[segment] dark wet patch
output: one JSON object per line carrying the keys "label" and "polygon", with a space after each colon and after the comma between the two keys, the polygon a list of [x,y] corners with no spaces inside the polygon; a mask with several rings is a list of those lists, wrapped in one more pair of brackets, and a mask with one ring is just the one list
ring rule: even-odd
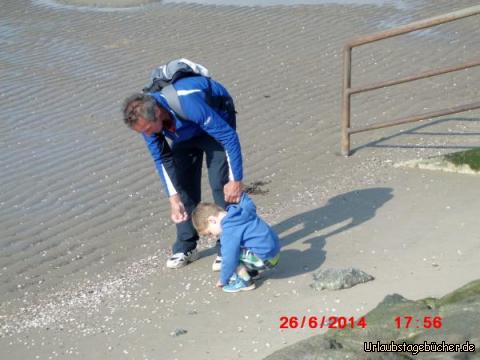
{"label": "dark wet patch", "polygon": [[254,181],[247,185],[246,185],[244,190],[247,194],[256,195],[264,195],[268,193],[270,189],[263,189],[262,187],[270,183],[270,181]]}

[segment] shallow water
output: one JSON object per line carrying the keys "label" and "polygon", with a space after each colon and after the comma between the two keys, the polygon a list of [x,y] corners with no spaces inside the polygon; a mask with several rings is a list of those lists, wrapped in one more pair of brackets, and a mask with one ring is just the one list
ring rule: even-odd
{"label": "shallow water", "polygon": [[264,0],[260,1],[254,0],[194,0],[190,1],[186,0],[169,0],[165,1],[147,0],[124,0],[120,1],[110,0],[63,0],[59,1],[53,0],[33,0],[34,3],[59,9],[75,9],[85,11],[91,10],[108,12],[113,11],[130,11],[141,8],[150,3],[189,3],[205,5],[234,6],[255,6],[266,7],[270,6],[317,5],[329,4],[352,5],[361,5],[390,6],[400,9],[404,9],[408,7],[408,1],[404,0]]}
{"label": "shallow water", "polygon": [[264,6],[287,5],[312,5],[329,4],[352,5],[375,5],[379,6],[388,5],[392,5],[398,8],[405,8],[407,2],[403,0],[264,0],[260,1],[252,0],[196,0],[192,1],[170,0],[166,2],[170,2],[174,3],[191,2],[201,4],[218,5],[241,6]]}

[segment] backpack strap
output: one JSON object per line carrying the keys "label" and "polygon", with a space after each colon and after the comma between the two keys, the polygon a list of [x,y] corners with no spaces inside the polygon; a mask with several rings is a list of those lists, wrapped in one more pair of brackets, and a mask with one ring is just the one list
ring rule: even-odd
{"label": "backpack strap", "polygon": [[180,117],[185,120],[188,120],[182,109],[178,95],[175,88],[174,88],[172,84],[169,85],[164,87],[161,92],[167,101],[171,109]]}

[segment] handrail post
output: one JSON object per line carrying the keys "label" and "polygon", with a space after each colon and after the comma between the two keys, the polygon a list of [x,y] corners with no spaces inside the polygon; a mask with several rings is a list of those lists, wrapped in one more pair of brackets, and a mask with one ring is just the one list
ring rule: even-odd
{"label": "handrail post", "polygon": [[349,131],[350,125],[350,101],[351,93],[350,95],[351,81],[351,55],[352,49],[349,45],[345,45],[343,52],[344,57],[343,78],[342,101],[342,112],[341,135],[341,151],[342,155],[348,157],[350,153],[350,135]]}

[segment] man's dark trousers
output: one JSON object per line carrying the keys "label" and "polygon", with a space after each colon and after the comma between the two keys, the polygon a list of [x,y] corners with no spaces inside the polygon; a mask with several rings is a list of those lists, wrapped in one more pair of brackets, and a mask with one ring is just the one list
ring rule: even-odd
{"label": "man's dark trousers", "polygon": [[177,232],[177,239],[173,246],[173,253],[185,253],[196,248],[196,243],[199,237],[195,229],[192,224],[191,217],[192,212],[201,200],[201,178],[204,153],[206,159],[209,181],[214,201],[220,207],[225,208],[227,204],[224,199],[224,186],[229,180],[228,174],[229,170],[226,154],[222,145],[207,134],[174,144],[172,149],[177,175],[182,187],[179,192],[180,197],[189,216],[189,220],[176,224]]}

